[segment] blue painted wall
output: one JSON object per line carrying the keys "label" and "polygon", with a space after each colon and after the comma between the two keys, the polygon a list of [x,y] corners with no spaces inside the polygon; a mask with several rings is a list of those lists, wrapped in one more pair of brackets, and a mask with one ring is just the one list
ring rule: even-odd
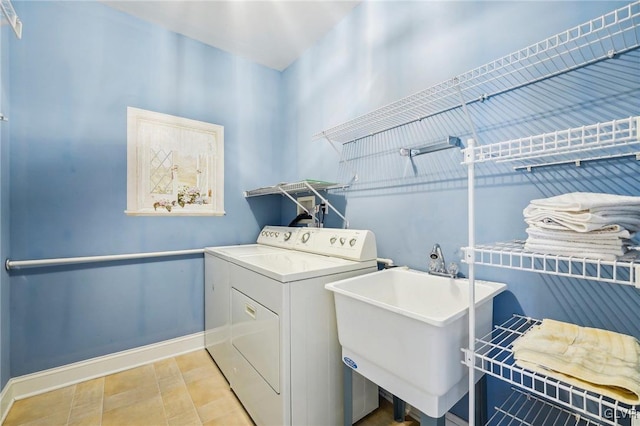
{"label": "blue painted wall", "polygon": [[[395,153],[401,145],[453,133],[465,139],[471,134],[460,114],[429,122],[411,132],[397,132],[344,147],[350,162],[341,162],[327,143],[311,141],[311,135],[502,56],[624,4],[614,2],[364,2],[282,74],[158,28],[92,2],[17,2],[16,9],[26,25],[23,40],[10,43],[11,123],[9,135],[2,133],[2,241],[5,248],[8,223],[5,198],[10,195],[11,234],[10,257],[20,259],[181,249],[253,241],[261,224],[287,222],[296,214],[289,201],[273,197],[242,199],[241,190],[278,182],[309,178],[346,181],[355,169],[360,180],[347,191],[330,195],[356,228],[371,228],[377,235],[380,255],[424,271],[430,246],[439,241],[448,259],[458,260],[467,237],[466,169],[460,165],[460,154],[452,150],[417,158],[412,165]],[[11,273],[11,317],[7,317],[8,285],[1,283],[2,384],[7,380],[7,328],[10,324],[11,377],[202,330],[202,262],[198,257],[170,260],[41,269]],[[126,190],[126,106],[134,106],[225,125],[226,218],[150,218],[125,216]],[[640,54],[634,53],[537,86],[510,93],[469,108],[482,143],[639,114]],[[525,236],[521,212],[530,199],[579,189],[639,195],[638,162],[607,161],[578,168],[564,166],[523,175],[493,164],[478,171],[478,242],[502,241]],[[479,277],[509,283],[509,292],[496,299],[495,316],[498,322],[515,312],[608,328],[640,336],[639,293],[631,288],[481,267]],[[508,389],[492,380],[489,384],[490,405],[499,402]],[[6,174],[6,140],[11,140],[10,177]],[[3,56],[2,93],[5,98],[6,62]],[[464,403],[455,410],[466,417]],[[329,224],[341,226],[333,214]]]}
{"label": "blue painted wall", "polygon": [[[436,141],[449,135],[459,136],[464,141],[471,136],[470,128],[459,109],[411,126],[342,146],[344,158],[340,159],[326,141],[311,142],[312,135],[475,68],[626,4],[617,2],[365,2],[283,73],[285,136],[289,148],[287,162],[298,164],[297,170],[289,170],[289,179],[300,176],[348,183],[355,172],[359,177],[346,192],[333,192],[331,198],[344,208],[353,228],[373,229],[377,238],[379,255],[421,270],[427,270],[429,250],[436,241],[442,245],[447,260],[461,260],[461,247],[467,246],[467,172],[459,151],[450,150],[414,158],[413,164],[398,154],[400,147]],[[481,144],[635,115],[640,111],[640,52],[636,52],[539,84],[493,98],[468,107]],[[527,237],[521,211],[531,199],[580,190],[640,195],[639,163],[630,159],[586,164],[581,167],[563,166],[526,173],[514,173],[509,166],[493,165],[478,166],[476,220],[476,240],[481,244]],[[640,291],[627,287],[481,267],[477,277],[509,283],[509,291],[495,299],[495,320],[501,322],[516,312],[540,318],[546,317],[616,330],[640,337]],[[500,403],[509,387],[489,380],[489,406]],[[466,407],[464,402],[453,410],[466,419]],[[292,216],[291,206],[283,204],[283,216]]]}
{"label": "blue painted wall", "polygon": [[[6,258],[10,252],[10,214],[9,195],[10,191],[9,180],[9,122],[1,122],[0,127],[0,259]],[[0,388],[4,388],[10,376],[10,281],[6,271],[3,267],[0,273]],[[0,112],[6,116],[10,117],[10,106],[8,97],[9,79],[9,41],[14,35],[7,24],[0,27]]]}
{"label": "blue painted wall", "polygon": [[[206,246],[253,242],[262,224],[279,222],[279,200],[266,198],[248,202],[241,191],[278,181],[280,142],[280,73],[152,25],[95,2],[18,2],[14,5],[25,26],[22,40],[10,42],[11,151],[10,167],[11,243],[10,257],[16,260],[201,248]],[[203,264],[201,255],[169,260],[103,264],[35,269],[11,272],[11,376],[16,376],[203,330]],[[126,206],[126,106],[131,106],[223,125],[225,129],[225,217],[129,217],[124,214]]]}

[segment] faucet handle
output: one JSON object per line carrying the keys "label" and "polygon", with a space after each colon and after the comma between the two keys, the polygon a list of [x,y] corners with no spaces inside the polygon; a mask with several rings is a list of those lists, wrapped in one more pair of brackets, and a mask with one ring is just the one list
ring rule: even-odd
{"label": "faucet handle", "polygon": [[452,262],[448,265],[447,272],[453,277],[457,277],[459,271],[459,267],[457,263],[456,262]]}

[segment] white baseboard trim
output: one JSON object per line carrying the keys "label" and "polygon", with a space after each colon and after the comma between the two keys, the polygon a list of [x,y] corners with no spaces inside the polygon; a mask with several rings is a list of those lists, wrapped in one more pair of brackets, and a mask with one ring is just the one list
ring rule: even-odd
{"label": "white baseboard trim", "polygon": [[447,426],[451,425],[452,426],[468,426],[468,422],[449,412],[447,412],[445,416]]}
{"label": "white baseboard trim", "polygon": [[0,424],[3,424],[10,409],[14,401],[13,390],[11,384],[11,379],[10,379],[0,393]]}
{"label": "white baseboard trim", "polygon": [[205,348],[204,333],[201,332],[168,340],[82,361],[10,379],[0,393],[0,424],[4,421],[14,401],[75,384],[81,382],[143,365]]}
{"label": "white baseboard trim", "polygon": [[[449,412],[445,413],[445,426],[468,426],[468,422]],[[408,415],[419,422],[420,420],[420,412],[413,407],[408,404],[406,404]],[[379,388],[379,392],[382,397],[390,402],[393,402],[393,395],[384,389]]]}

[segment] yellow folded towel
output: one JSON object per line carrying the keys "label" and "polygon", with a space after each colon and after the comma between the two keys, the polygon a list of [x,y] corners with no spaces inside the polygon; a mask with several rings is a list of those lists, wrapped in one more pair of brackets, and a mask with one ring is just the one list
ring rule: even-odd
{"label": "yellow folded towel", "polygon": [[581,388],[601,394],[632,405],[640,404],[640,345],[634,337],[600,329],[588,328],[545,318],[540,325],[534,327],[513,342],[513,350],[516,364],[523,368],[573,384]]}

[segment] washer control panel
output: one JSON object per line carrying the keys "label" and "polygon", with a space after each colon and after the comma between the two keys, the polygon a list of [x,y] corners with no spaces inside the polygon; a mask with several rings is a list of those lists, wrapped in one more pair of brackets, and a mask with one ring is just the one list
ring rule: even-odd
{"label": "washer control panel", "polygon": [[376,259],[377,255],[375,236],[371,231],[365,230],[326,228],[304,228],[288,227],[266,226],[260,233],[257,240],[258,243],[307,252],[359,261]]}
{"label": "washer control panel", "polygon": [[293,248],[297,238],[297,234],[298,230],[303,228],[272,226],[265,226],[258,236],[257,243],[285,248]]}

